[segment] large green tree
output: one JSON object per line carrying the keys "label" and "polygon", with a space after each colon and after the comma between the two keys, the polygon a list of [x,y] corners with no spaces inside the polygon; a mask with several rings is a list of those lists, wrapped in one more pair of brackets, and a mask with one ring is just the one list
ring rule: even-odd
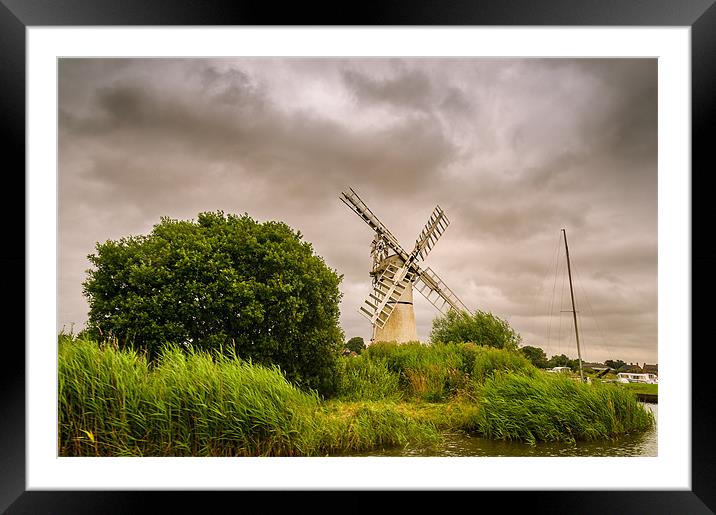
{"label": "large green tree", "polygon": [[430,337],[431,343],[451,343],[470,342],[481,345],[511,350],[516,350],[521,340],[521,336],[510,327],[508,323],[491,313],[478,310],[473,313],[465,311],[458,312],[451,309],[445,316],[434,318]]}
{"label": "large green tree", "polygon": [[93,266],[83,286],[90,307],[87,331],[97,337],[115,337],[120,345],[146,350],[153,358],[166,343],[206,349],[233,347],[240,357],[258,363],[279,365],[289,380],[322,393],[331,393],[336,356],[342,347],[343,334],[339,326],[340,276],[313,252],[311,244],[302,240],[302,235],[280,221],[260,223],[248,216],[226,215],[220,211],[199,214],[196,222],[162,218],[149,235],[133,236],[96,245],[96,252],[88,257]]}

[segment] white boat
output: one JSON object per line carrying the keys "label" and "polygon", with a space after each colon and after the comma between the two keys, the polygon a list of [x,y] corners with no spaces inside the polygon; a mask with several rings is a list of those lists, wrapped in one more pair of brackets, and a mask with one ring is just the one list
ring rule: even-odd
{"label": "white boat", "polygon": [[550,369],[547,369],[547,372],[559,373],[560,372],[571,372],[571,368],[570,367],[562,366],[558,366]]}
{"label": "white boat", "polygon": [[648,373],[638,373],[619,372],[617,375],[617,380],[622,383],[639,383],[654,384],[658,384],[658,377],[656,374]]}

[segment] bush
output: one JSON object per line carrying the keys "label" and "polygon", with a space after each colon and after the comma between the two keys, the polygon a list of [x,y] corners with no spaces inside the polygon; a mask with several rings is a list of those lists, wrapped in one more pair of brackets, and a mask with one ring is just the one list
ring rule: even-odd
{"label": "bush", "polygon": [[434,319],[430,337],[431,343],[448,343],[471,342],[480,345],[509,350],[517,350],[521,340],[521,336],[511,328],[507,322],[492,314],[478,310],[472,314],[466,311],[458,312],[451,309],[446,315]]}
{"label": "bush", "polygon": [[357,353],[357,354],[361,354],[366,347],[366,346],[362,337],[353,337],[347,341],[345,347],[350,350]]}
{"label": "bush", "polygon": [[117,338],[119,346],[148,351],[149,359],[155,359],[163,345],[169,343],[195,349],[230,349],[242,358],[266,365],[278,365],[290,381],[328,395],[335,388],[334,379],[337,354],[342,347],[343,335],[339,325],[340,276],[313,253],[311,245],[284,223],[274,221],[259,223],[246,215],[240,217],[217,212],[199,214],[197,222],[162,218],[149,235],[129,237],[96,245],[96,253],[88,256],[93,266],[83,286],[90,308],[86,334],[94,339]]}

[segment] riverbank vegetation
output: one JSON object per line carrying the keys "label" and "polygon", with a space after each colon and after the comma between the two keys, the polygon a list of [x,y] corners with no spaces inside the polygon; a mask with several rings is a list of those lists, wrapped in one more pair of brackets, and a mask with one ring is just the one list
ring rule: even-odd
{"label": "riverbank vegetation", "polygon": [[612,384],[586,385],[557,374],[544,374],[517,352],[462,343],[424,345],[416,342],[411,344],[379,343],[370,346],[359,356],[337,357],[333,393],[325,396],[288,380],[280,367],[256,364],[228,352],[165,346],[152,361],[145,352],[83,337],[60,335],[58,348],[59,444],[60,456],[313,456],[346,455],[373,449],[412,445],[427,446],[438,444],[444,432],[461,431],[483,437],[525,442],[594,440],[614,438],[651,427],[654,417],[637,402],[634,393]]}

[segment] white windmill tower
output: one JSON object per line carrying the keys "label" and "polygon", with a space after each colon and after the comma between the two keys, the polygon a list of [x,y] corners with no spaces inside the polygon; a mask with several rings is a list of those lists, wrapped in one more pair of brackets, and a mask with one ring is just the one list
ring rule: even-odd
{"label": "white windmill tower", "polygon": [[459,311],[469,311],[447,285],[429,268],[422,269],[417,263],[425,258],[450,223],[441,208],[437,206],[419,235],[411,252],[406,252],[400,245],[397,240],[360,198],[353,189],[349,187],[350,193],[341,192],[341,200],[363,219],[375,233],[375,237],[371,245],[373,289],[360,308],[360,313],[371,321],[373,328],[372,341],[391,341],[404,342],[417,340],[417,334],[413,303],[413,286],[434,306],[443,314],[452,309]]}

